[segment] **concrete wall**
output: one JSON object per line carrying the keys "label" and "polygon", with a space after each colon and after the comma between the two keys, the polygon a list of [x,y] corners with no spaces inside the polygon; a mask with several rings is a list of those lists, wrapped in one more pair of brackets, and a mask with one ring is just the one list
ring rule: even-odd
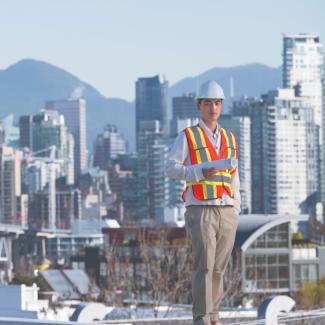
{"label": "concrete wall", "polygon": [[49,321],[36,320],[21,318],[10,318],[0,317],[0,325],[55,325],[53,324],[60,325],[77,325],[75,324],[82,325],[93,325],[96,323],[85,323],[69,322]]}
{"label": "concrete wall", "polygon": [[319,265],[319,278],[322,278],[320,277],[325,276],[325,247],[318,247],[317,250],[318,248]]}
{"label": "concrete wall", "polygon": [[[11,318],[0,318],[0,325],[55,325],[53,324],[62,325],[91,325],[98,324],[117,325],[193,325],[192,319],[188,318],[181,319],[181,318],[152,319],[132,320],[114,320],[102,322],[90,323],[63,322],[53,321],[29,320],[25,319]],[[244,321],[244,319],[228,319],[227,321],[223,321],[224,324],[231,324],[240,321]],[[250,319],[245,318],[245,321],[249,321]]]}
{"label": "concrete wall", "polygon": [[[96,324],[119,325],[179,325],[191,325],[193,324],[191,319],[165,319],[155,320],[151,319],[145,320],[134,320],[112,321],[89,323],[63,322],[53,321],[47,321],[33,320],[13,318],[4,318],[0,317],[0,325],[55,325],[92,325]],[[325,315],[321,316],[318,318],[311,318],[302,320],[288,321],[285,322],[286,325],[303,325],[307,324],[310,325],[314,325],[325,324]],[[239,322],[244,322],[248,324],[254,324],[253,319],[240,319],[232,319],[222,320],[224,324],[233,324]]]}
{"label": "concrete wall", "polygon": [[9,311],[7,310],[20,311],[22,308],[22,298],[21,293],[22,289],[20,285],[0,285],[0,302],[1,300],[0,309],[0,313],[2,313],[2,311]]}

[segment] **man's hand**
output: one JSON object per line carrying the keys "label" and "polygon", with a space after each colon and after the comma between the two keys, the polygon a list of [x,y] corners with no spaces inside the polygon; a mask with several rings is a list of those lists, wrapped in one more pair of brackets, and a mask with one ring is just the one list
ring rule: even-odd
{"label": "man's hand", "polygon": [[208,179],[214,177],[218,171],[219,170],[214,168],[210,168],[208,169],[202,169],[202,172],[205,179]]}

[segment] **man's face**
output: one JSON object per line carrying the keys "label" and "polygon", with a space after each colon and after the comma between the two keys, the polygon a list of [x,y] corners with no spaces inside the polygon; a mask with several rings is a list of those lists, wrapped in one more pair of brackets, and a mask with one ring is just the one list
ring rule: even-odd
{"label": "man's face", "polygon": [[216,122],[218,122],[217,121],[221,114],[222,106],[222,100],[220,99],[201,99],[198,103],[198,109],[200,110],[203,121]]}

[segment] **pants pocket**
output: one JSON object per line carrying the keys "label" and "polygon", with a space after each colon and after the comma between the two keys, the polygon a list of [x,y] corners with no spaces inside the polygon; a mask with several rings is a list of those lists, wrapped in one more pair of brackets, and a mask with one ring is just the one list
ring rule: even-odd
{"label": "pants pocket", "polygon": [[193,238],[192,237],[193,228],[195,228],[200,225],[202,214],[202,208],[199,206],[191,206],[187,208],[185,213],[184,215],[186,231],[187,233],[189,238]]}

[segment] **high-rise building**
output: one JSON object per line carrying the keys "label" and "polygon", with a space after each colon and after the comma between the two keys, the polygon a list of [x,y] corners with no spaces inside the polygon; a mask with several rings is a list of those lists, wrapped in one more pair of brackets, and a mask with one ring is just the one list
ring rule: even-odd
{"label": "high-rise building", "polygon": [[319,36],[311,34],[285,34],[283,38],[283,88],[294,88],[297,96],[307,97],[311,104],[314,110],[314,118],[317,125],[321,126],[322,112],[322,88],[321,84],[323,73],[323,45],[320,43]]}
{"label": "high-rise building", "polygon": [[66,126],[68,127],[69,132],[73,135],[74,139],[74,169],[75,177],[79,177],[82,171],[86,169],[87,165],[86,123],[86,103],[85,99],[79,98],[81,99],[66,100],[62,100],[46,101],[46,109],[51,110],[55,110],[64,116]]}
{"label": "high-rise building", "polygon": [[48,193],[48,188],[45,189],[33,194],[33,198],[30,202],[29,207],[29,214],[28,223],[30,228],[35,229],[63,229],[68,230],[70,229],[72,220],[80,218],[81,211],[79,206],[80,198],[80,192],[71,188],[71,186],[64,185],[62,188],[58,187],[55,193],[55,218],[53,221],[50,215],[49,206],[50,202],[49,201],[50,197]]}
{"label": "high-rise building", "polygon": [[252,153],[251,157],[252,173],[252,213],[299,213],[303,202],[317,190],[317,127],[314,123],[313,114],[313,109],[308,99],[295,96],[294,89],[279,89],[270,93],[259,100],[243,100],[239,103],[234,103],[234,115],[247,115],[251,117],[252,126],[251,131],[251,147]]}
{"label": "high-rise building", "polygon": [[159,75],[147,78],[139,78],[136,83],[136,123],[137,145],[137,151],[138,149],[138,135],[140,131],[140,121],[147,121],[158,120],[160,123],[161,132],[165,135],[167,135],[169,131],[168,119],[167,110],[167,102],[168,82],[166,81],[160,82]]}
{"label": "high-rise building", "polygon": [[[46,185],[49,181],[49,168],[46,162],[41,159],[37,160],[34,160],[31,165],[26,159],[22,166],[22,189],[23,193],[27,193],[30,194],[35,193],[44,189]],[[25,153],[26,156],[26,150]]]}
{"label": "high-rise building", "polygon": [[167,156],[169,151],[169,147],[164,140],[158,140],[153,144],[151,154],[149,158],[150,162],[150,173],[149,173],[151,189],[149,195],[151,196],[152,206],[150,206],[152,213],[149,209],[149,212],[154,214],[155,218],[162,223],[164,219],[164,208],[167,207],[170,201],[170,182],[165,172],[165,164],[167,160]]}
{"label": "high-rise building", "polygon": [[67,184],[74,184],[74,140],[71,134],[69,133],[64,120],[64,116],[59,114],[57,111],[51,111],[47,110],[33,116],[20,116],[20,145],[23,147],[28,147],[38,156],[49,157],[51,146],[55,146],[56,152],[52,158],[61,160],[62,169],[59,176],[66,176]]}
{"label": "high-rise building", "polygon": [[241,198],[241,211],[246,214],[251,213],[252,209],[252,203],[251,190],[252,186],[251,179],[252,179],[251,170],[251,122],[249,117],[245,116],[235,116],[227,115],[223,114],[219,119],[220,126],[234,133],[238,142],[239,160],[238,162],[239,166],[240,190]]}
{"label": "high-rise building", "polygon": [[173,110],[173,120],[176,119],[197,118],[201,117],[200,116],[200,111],[198,110],[195,98],[195,94],[193,93],[189,93],[189,94],[181,96],[175,97],[174,96],[172,100]]}
{"label": "high-rise building", "polygon": [[[171,124],[170,131],[171,136],[174,137],[182,130],[182,124],[187,123],[186,121],[190,119],[193,120],[198,120],[200,117],[200,113],[197,107],[194,93],[190,93],[190,94],[177,97],[173,97],[172,102],[172,107],[173,111]],[[189,124],[184,127],[190,126]]]}
{"label": "high-rise building", "polygon": [[122,212],[119,216],[117,213],[117,218],[119,222],[123,222],[124,218],[128,220],[136,219],[136,210],[135,208],[137,204],[137,181],[133,176],[133,172],[130,170],[122,170],[120,164],[114,164],[109,167],[109,184],[111,191],[115,194],[116,198],[116,203],[117,207],[122,207],[121,209],[117,208],[117,212]]}
{"label": "high-rise building", "polygon": [[140,121],[139,130],[137,135],[138,141],[137,147],[138,159],[138,164],[137,171],[136,175],[138,179],[138,205],[137,209],[139,218],[143,219],[148,218],[154,218],[153,211],[153,203],[151,199],[153,197],[149,193],[153,190],[150,181],[150,175],[152,171],[150,162],[149,157],[152,152],[152,147],[156,141],[162,137],[162,133],[160,128],[160,124],[158,120],[153,121]]}
{"label": "high-rise building", "polygon": [[139,214],[138,211],[140,209],[139,198],[138,192],[139,188],[139,178],[137,177],[138,171],[138,156],[134,153],[127,153],[129,154],[120,155],[114,160],[114,164],[109,169],[109,182],[112,192],[116,195],[117,215],[119,221],[125,223],[135,223]]}
{"label": "high-rise building", "polygon": [[19,129],[14,123],[14,116],[12,113],[1,119],[2,126],[4,131],[4,142],[7,146],[15,148],[19,148]]}
{"label": "high-rise building", "polygon": [[103,132],[97,136],[94,145],[94,166],[98,166],[105,171],[115,158],[116,159],[120,155],[126,154],[127,150],[127,142],[122,135],[119,134],[116,125],[107,124],[105,127]]}
{"label": "high-rise building", "polygon": [[275,113],[274,118],[275,143],[276,191],[277,213],[298,213],[302,210],[300,206],[306,199],[317,191],[318,180],[317,169],[317,139],[317,128],[314,123],[314,112],[313,107],[309,101],[302,97],[295,97],[293,89],[280,89],[275,92],[273,109]]}
{"label": "high-rise building", "polygon": [[26,216],[26,196],[22,195],[21,190],[21,166],[22,152],[17,150],[17,151],[10,147],[4,145],[0,147],[0,223],[17,224],[24,225]]}
{"label": "high-rise building", "polygon": [[[318,184],[318,197],[320,197],[321,191],[321,182],[325,183],[322,179],[322,174],[325,178],[324,161],[321,156],[321,146],[325,146],[325,133],[321,117],[325,115],[322,104],[322,84],[324,57],[323,48],[318,35],[302,33],[303,34],[285,34],[283,37],[283,88],[294,88],[296,96],[304,97],[310,104],[314,111],[314,122],[318,127],[317,131],[318,139],[317,144],[318,158],[317,162]],[[321,169],[324,169],[323,173]]]}
{"label": "high-rise building", "polygon": [[25,115],[27,116],[20,116],[19,120],[20,138],[19,144],[21,148],[32,148],[32,126],[34,121],[38,115],[33,115],[35,116],[29,115]]}
{"label": "high-rise building", "polygon": [[138,214],[140,218],[160,218],[161,216],[160,207],[169,205],[169,179],[165,173],[164,165],[165,163],[168,151],[168,146],[163,139],[163,135],[161,131],[160,122],[156,120],[149,121],[142,121],[140,122],[138,138],[138,166],[137,170],[138,186],[139,186],[138,193],[139,199],[138,204]]}
{"label": "high-rise building", "polygon": [[[322,135],[322,142],[321,161],[322,161],[320,173],[321,179],[321,201],[323,205],[323,210],[325,214],[325,132],[323,132]],[[322,82],[322,106],[323,108],[322,113],[323,111],[322,120],[322,129],[325,130],[325,79],[323,79]]]}
{"label": "high-rise building", "polygon": [[268,200],[264,196],[264,190],[267,186],[263,184],[268,180],[264,175],[266,169],[267,169],[265,157],[263,156],[263,152],[267,152],[266,147],[268,143],[266,139],[267,129],[264,128],[263,121],[267,120],[267,97],[263,96],[263,99],[259,100],[255,98],[248,98],[244,97],[233,102],[232,111],[232,116],[237,117],[245,117],[250,119],[251,123],[251,141],[250,145],[251,155],[251,191],[252,213],[264,213],[265,209],[264,203]]}
{"label": "high-rise building", "polygon": [[97,219],[108,215],[111,217],[116,217],[114,212],[112,216],[112,212],[113,204],[116,200],[116,195],[112,194],[109,182],[109,175],[107,170],[102,170],[97,167],[93,167],[87,169],[80,177],[78,183],[78,187],[81,191],[82,207],[82,218],[87,219]]}

